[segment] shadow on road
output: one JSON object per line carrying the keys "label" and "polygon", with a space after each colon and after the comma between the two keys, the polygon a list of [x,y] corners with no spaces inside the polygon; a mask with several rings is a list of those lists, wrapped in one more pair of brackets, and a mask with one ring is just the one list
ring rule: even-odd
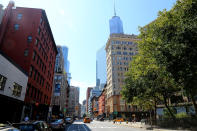
{"label": "shadow on road", "polygon": [[91,129],[85,124],[68,124],[70,125],[66,125],[65,130],[66,131],[91,131]]}

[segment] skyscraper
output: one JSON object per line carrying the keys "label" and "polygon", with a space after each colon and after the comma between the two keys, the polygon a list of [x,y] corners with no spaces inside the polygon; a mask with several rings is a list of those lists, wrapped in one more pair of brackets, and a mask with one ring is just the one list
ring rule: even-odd
{"label": "skyscraper", "polygon": [[129,64],[132,60],[132,56],[136,54],[137,52],[137,45],[136,43],[137,39],[135,35],[117,34],[111,34],[109,38],[106,45],[107,59],[107,89],[106,87],[107,93],[107,106],[108,114],[112,114],[111,118],[112,117],[114,112],[117,112],[119,117],[123,117],[121,116],[126,114],[123,113],[128,112],[132,111],[131,110],[130,106],[126,104],[126,103],[122,98],[120,93],[124,84],[124,80],[125,78],[124,74],[128,71],[129,65]]}
{"label": "skyscraper", "polygon": [[67,79],[69,84],[70,84],[71,74],[69,71],[70,65],[70,61],[68,59],[68,47],[64,46],[62,46],[62,50],[64,59],[64,70],[66,71],[67,75]]}
{"label": "skyscraper", "polygon": [[105,46],[102,47],[102,48],[97,51],[96,58],[96,86],[99,87],[104,88],[104,86],[106,82],[107,77],[106,73],[107,75],[106,70],[107,72],[106,67],[106,55]]}
{"label": "skyscraper", "polygon": [[123,30],[123,25],[121,20],[119,16],[114,16],[110,19],[109,24],[110,22],[110,34],[123,34],[124,33]]}
{"label": "skyscraper", "polygon": [[114,2],[114,16],[110,19],[109,23],[110,27],[110,34],[123,34],[124,33],[123,29],[123,25],[121,20],[119,16],[116,15],[115,0]]}
{"label": "skyscraper", "polygon": [[77,87],[71,86],[70,89],[69,94],[69,98],[68,111],[68,115],[71,116],[75,116],[79,117],[80,113],[79,115],[80,111],[79,107],[80,109],[79,104],[79,93],[80,95],[79,87]]}
{"label": "skyscraper", "polygon": [[110,36],[106,44],[106,48],[107,72],[107,78],[106,97],[107,101],[106,102],[106,110],[107,116],[112,118],[117,117],[123,117],[125,118],[127,113],[132,111],[132,110],[131,106],[124,101],[120,93],[124,84],[124,80],[125,78],[124,74],[128,71],[129,65],[132,59],[133,58],[131,57],[137,53],[137,46],[136,41],[138,40],[136,35],[127,35],[123,33],[123,26],[120,17],[116,16],[115,7],[114,8],[114,15],[110,21]]}
{"label": "skyscraper", "polygon": [[51,105],[53,106],[52,109],[52,114],[55,115],[59,115],[60,111],[66,115],[66,110],[68,107],[68,93],[69,87],[67,81],[67,76],[64,72],[64,60],[62,48],[61,46],[57,46],[58,53],[56,57],[55,69],[55,73],[53,87],[53,92],[52,101]]}
{"label": "skyscraper", "polygon": [[86,112],[88,112],[89,99],[91,90],[94,89],[92,87],[88,87],[86,93]]}
{"label": "skyscraper", "polygon": [[66,72],[69,72],[68,67],[68,63],[67,65],[68,61],[68,47],[64,46],[62,46],[62,51],[64,59],[64,67]]}

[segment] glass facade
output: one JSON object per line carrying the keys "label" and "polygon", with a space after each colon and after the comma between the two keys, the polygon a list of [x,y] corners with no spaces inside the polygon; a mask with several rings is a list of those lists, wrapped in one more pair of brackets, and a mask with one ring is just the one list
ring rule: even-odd
{"label": "glass facade", "polygon": [[[106,55],[105,46],[102,47],[102,48],[97,51],[96,58],[96,86],[99,87],[101,85],[104,85],[106,82],[107,73],[106,72]],[[103,87],[105,86],[101,86]]]}
{"label": "glass facade", "polygon": [[111,18],[109,22],[110,26],[110,34],[123,34],[124,33],[123,30],[123,25],[121,20],[119,16],[113,16],[112,19]]}
{"label": "glass facade", "polygon": [[69,74],[70,61],[68,59],[68,47],[64,46],[62,46],[62,50],[64,59],[64,68],[67,74],[67,79],[69,84],[70,84],[71,74],[70,72]]}

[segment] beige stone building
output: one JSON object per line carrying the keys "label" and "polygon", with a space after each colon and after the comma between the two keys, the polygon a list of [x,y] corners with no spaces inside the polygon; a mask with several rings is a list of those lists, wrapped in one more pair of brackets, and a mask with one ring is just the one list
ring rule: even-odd
{"label": "beige stone building", "polygon": [[107,70],[107,79],[106,98],[107,98],[106,111],[107,116],[111,117],[118,116],[125,117],[128,111],[129,112],[133,111],[133,108],[129,105],[127,105],[125,101],[122,99],[120,94],[122,87],[124,83],[125,76],[124,75],[126,71],[127,73],[129,66],[129,64],[132,60],[132,56],[136,55],[138,51],[136,41],[138,40],[136,35],[116,34],[111,34],[106,44],[106,50]]}

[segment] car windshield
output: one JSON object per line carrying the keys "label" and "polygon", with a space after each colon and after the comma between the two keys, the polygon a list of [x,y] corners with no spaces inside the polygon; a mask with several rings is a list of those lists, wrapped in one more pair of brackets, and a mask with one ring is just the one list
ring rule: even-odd
{"label": "car windshield", "polygon": [[71,118],[66,118],[66,120],[71,120]]}
{"label": "car windshield", "polygon": [[58,123],[62,122],[62,119],[58,119],[60,120],[57,120],[54,122]]}

